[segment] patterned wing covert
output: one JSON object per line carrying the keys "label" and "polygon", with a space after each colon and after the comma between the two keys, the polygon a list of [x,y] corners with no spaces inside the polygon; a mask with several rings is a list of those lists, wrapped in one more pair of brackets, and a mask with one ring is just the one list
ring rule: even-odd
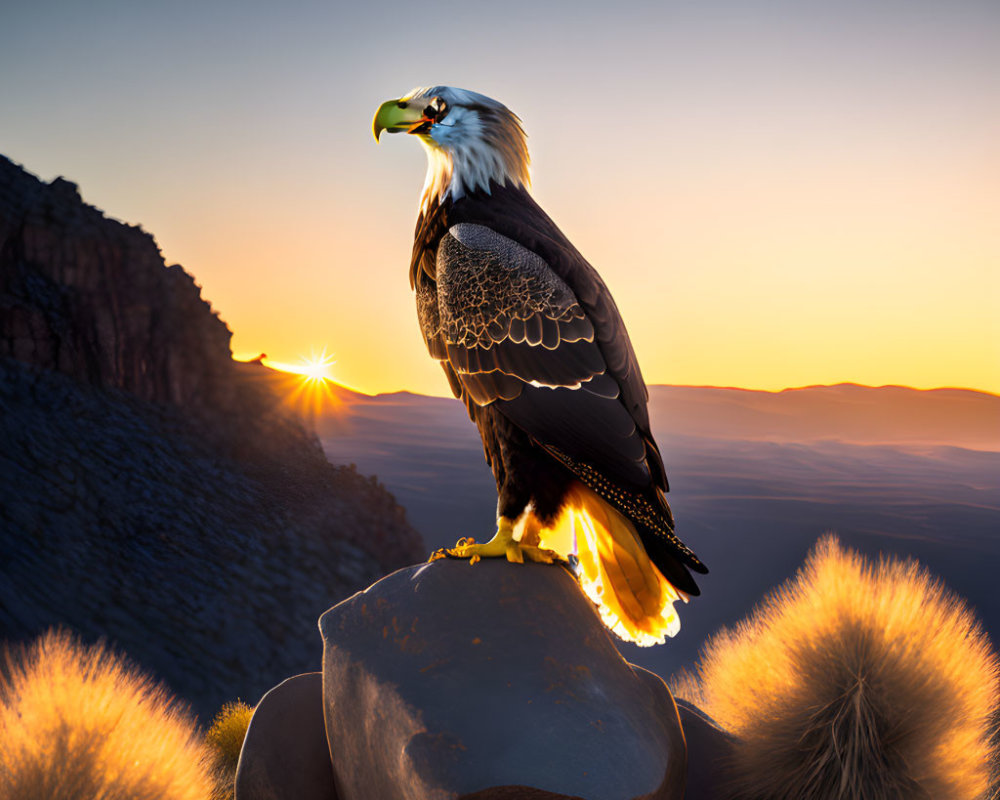
{"label": "patterned wing covert", "polygon": [[647,452],[648,440],[622,401],[620,384],[609,371],[592,322],[569,286],[538,255],[483,225],[464,223],[453,225],[438,245],[435,281],[424,281],[417,289],[418,313],[430,354],[445,363],[455,394],[479,406],[491,404],[544,447],[555,448],[581,462],[591,464],[614,481],[639,489],[651,486]]}

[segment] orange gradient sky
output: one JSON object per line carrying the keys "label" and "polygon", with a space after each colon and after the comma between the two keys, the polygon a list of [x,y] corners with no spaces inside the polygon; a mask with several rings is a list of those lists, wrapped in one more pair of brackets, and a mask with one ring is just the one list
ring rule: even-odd
{"label": "orange gradient sky", "polygon": [[397,389],[447,395],[447,385],[420,338],[406,272],[425,158],[417,142],[402,135],[373,141],[369,122],[378,103],[424,83],[452,83],[496,96],[521,115],[529,135],[536,197],[607,281],[627,322],[647,382],[773,388],[835,382],[969,387],[1000,393],[1000,5],[967,0],[827,4],[779,2],[629,3],[512,3],[386,2],[367,8],[314,3],[92,3],[42,1],[6,10],[0,32],[0,151],[47,180],[61,174],[80,184],[84,198],[113,216],[153,231],[168,263],[181,262],[234,332],[234,354],[291,363],[326,348],[333,378],[371,393]]}

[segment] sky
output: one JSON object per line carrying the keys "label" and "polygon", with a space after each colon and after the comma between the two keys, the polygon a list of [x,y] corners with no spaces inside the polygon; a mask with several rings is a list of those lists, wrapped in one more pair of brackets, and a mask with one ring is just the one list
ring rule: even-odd
{"label": "sky", "polygon": [[232,330],[235,356],[293,363],[324,350],[334,358],[333,378],[366,392],[450,393],[442,373],[423,350],[407,276],[412,234],[426,161],[418,142],[403,135],[375,144],[369,124],[377,105],[418,85],[445,83],[491,94],[519,114],[529,135],[535,197],[606,280],[626,322],[647,382],[771,389],[842,382],[965,387],[1000,393],[1000,42],[1000,4],[990,1],[702,2],[474,2],[286,3],[33,0],[0,10],[0,151],[46,181],[61,175],[79,184],[85,201],[153,233],[168,263],[182,263]]}

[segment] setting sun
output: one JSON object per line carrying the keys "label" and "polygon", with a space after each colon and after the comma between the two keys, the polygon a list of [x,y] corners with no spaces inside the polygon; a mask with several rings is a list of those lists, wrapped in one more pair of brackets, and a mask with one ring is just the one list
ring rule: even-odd
{"label": "setting sun", "polygon": [[328,355],[325,346],[318,356],[314,354],[303,358],[300,364],[291,364],[270,360],[265,357],[261,360],[269,367],[284,372],[298,374],[311,381],[320,382],[332,381],[331,368],[337,361],[332,355]]}
{"label": "setting sun", "polygon": [[299,363],[295,364],[269,360],[265,355],[259,359],[264,366],[286,375],[287,379],[280,382],[280,388],[286,404],[308,419],[314,419],[318,413],[335,410],[342,402],[336,391],[338,384],[334,382],[331,370],[337,360],[324,347],[318,354],[314,353],[307,357],[303,357]]}
{"label": "setting sun", "polygon": [[313,380],[320,380],[324,381],[330,379],[329,371],[329,367],[333,362],[328,363],[322,360],[317,360],[307,364],[302,374]]}

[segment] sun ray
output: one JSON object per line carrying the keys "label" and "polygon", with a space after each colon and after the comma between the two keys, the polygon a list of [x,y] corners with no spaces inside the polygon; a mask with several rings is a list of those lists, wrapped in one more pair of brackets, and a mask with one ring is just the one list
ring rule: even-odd
{"label": "sun ray", "polygon": [[275,361],[265,358],[264,362],[266,366],[284,372],[298,374],[315,381],[326,381],[333,380],[330,371],[332,366],[337,362],[333,354],[328,354],[325,347],[317,355],[315,351],[308,357],[303,357],[299,364],[294,364]]}
{"label": "sun ray", "polygon": [[282,383],[284,402],[313,424],[321,414],[336,412],[343,402],[337,395],[336,386],[331,373],[332,368],[336,361],[335,357],[324,347],[319,353],[313,352],[296,364],[276,361],[265,358],[261,359],[264,366],[285,374],[291,379]]}

